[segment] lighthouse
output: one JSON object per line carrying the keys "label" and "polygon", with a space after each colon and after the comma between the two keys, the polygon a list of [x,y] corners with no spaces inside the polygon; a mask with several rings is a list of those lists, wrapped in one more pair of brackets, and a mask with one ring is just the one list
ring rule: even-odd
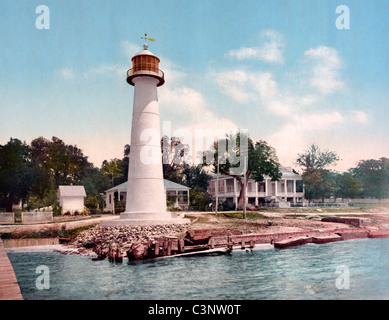
{"label": "lighthouse", "polygon": [[127,83],[134,87],[134,97],[133,104],[129,167],[126,202],[126,211],[120,214],[120,219],[108,221],[103,225],[151,225],[185,223],[190,221],[167,211],[166,200],[166,193],[164,187],[161,146],[159,105],[157,88],[165,83],[164,73],[159,68],[160,59],[148,50],[147,40],[155,41],[145,36],[144,49],[132,57],[132,68],[127,71]]}

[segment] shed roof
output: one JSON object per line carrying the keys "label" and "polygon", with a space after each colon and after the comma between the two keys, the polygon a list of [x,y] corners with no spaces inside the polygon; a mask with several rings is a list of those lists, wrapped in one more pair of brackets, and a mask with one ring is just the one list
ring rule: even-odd
{"label": "shed roof", "polygon": [[84,186],[59,186],[59,193],[60,197],[76,197],[74,196],[86,197],[86,192]]}

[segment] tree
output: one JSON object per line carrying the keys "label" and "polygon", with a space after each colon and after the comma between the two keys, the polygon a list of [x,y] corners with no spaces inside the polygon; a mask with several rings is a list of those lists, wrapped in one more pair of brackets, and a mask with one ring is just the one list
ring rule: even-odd
{"label": "tree", "polygon": [[342,199],[349,198],[354,198],[360,195],[362,190],[362,186],[360,180],[354,176],[349,172],[345,172],[343,173],[338,175],[337,178],[337,183],[338,189],[337,187],[336,197],[341,197]]}
{"label": "tree", "polygon": [[305,168],[305,171],[314,170],[322,170],[335,163],[339,160],[338,156],[335,152],[331,151],[326,151],[322,152],[318,146],[313,143],[306,152],[302,154],[298,154],[298,157],[296,161],[296,164],[301,167]]}
{"label": "tree", "polygon": [[[243,194],[244,190],[247,186],[248,180],[251,177],[258,181],[264,181],[264,175],[270,176],[273,181],[281,179],[281,173],[279,170],[279,164],[275,149],[262,140],[257,141],[255,145],[251,138],[246,134],[239,132],[235,134],[227,134],[225,139],[222,139],[214,143],[213,150],[209,150],[205,156],[209,158],[210,154],[214,156],[213,171],[215,174],[217,171],[217,167],[219,164],[219,173],[235,177],[240,187],[240,192],[238,200],[238,208],[242,209],[244,205],[244,199]],[[219,146],[226,145],[225,152],[219,152]],[[234,156],[238,157],[239,161],[235,164]],[[244,165],[245,159],[247,162],[247,166]],[[247,141],[247,145],[243,142]]]}
{"label": "tree", "polygon": [[122,160],[116,158],[114,159],[109,161],[109,162],[105,160],[102,165],[101,170],[102,173],[107,176],[110,177],[111,181],[112,188],[115,184],[115,178],[120,178],[124,176],[123,171],[123,169]]}
{"label": "tree", "polygon": [[296,162],[297,165],[303,168],[302,180],[305,186],[305,198],[309,200],[321,198],[323,200],[327,197],[333,195],[335,191],[334,187],[335,183],[334,177],[327,168],[331,165],[335,164],[339,159],[338,155],[332,151],[321,151],[317,145],[313,144],[303,153],[298,155]]}
{"label": "tree", "polygon": [[194,165],[190,166],[188,165],[186,163],[182,172],[182,178],[183,184],[187,186],[187,187],[194,188],[196,187],[205,192],[207,191],[208,186],[210,179],[211,181],[211,176],[203,169],[203,165]]}
{"label": "tree", "polygon": [[13,204],[21,199],[24,199],[36,181],[36,179],[38,172],[38,168],[33,165],[30,158],[30,148],[25,142],[21,142],[20,140],[11,138],[7,144],[3,146],[0,145],[0,196],[3,202],[5,203],[7,212],[12,212]]}
{"label": "tree", "polygon": [[388,198],[389,196],[389,159],[384,157],[377,160],[373,159],[359,161],[356,168],[351,169],[351,172],[355,178],[356,178],[360,181],[362,190],[362,195],[365,197],[371,197],[379,199]]}
{"label": "tree", "polygon": [[163,174],[164,178],[177,183],[182,183],[182,172],[184,168],[186,161],[186,155],[188,154],[189,146],[185,144],[181,143],[180,138],[173,137],[169,139],[166,135],[161,138],[162,163],[163,167]]}
{"label": "tree", "polygon": [[97,168],[92,168],[87,172],[82,181],[82,185],[84,185],[87,195],[85,202],[85,206],[91,209],[103,208],[104,203],[103,197],[100,195],[111,186],[111,182],[109,178],[105,175]]}
{"label": "tree", "polygon": [[205,210],[205,209],[212,201],[211,197],[209,193],[205,191],[200,187],[195,186],[190,192],[190,203],[192,207],[195,207],[201,210]]}
{"label": "tree", "polygon": [[82,150],[75,146],[71,145],[67,145],[60,139],[54,136],[51,141],[41,137],[32,141],[31,146],[31,155],[33,163],[43,170],[44,174],[46,175],[46,179],[53,179],[54,188],[57,189],[59,185],[79,184],[87,171],[94,166],[88,162],[88,158],[82,154]]}

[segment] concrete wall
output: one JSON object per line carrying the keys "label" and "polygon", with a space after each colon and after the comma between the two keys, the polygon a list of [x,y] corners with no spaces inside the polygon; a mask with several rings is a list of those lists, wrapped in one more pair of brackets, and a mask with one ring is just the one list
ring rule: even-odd
{"label": "concrete wall", "polygon": [[31,246],[52,245],[58,245],[59,243],[59,238],[41,238],[39,239],[3,239],[4,247],[5,248],[9,248],[22,247]]}
{"label": "concrete wall", "polygon": [[40,222],[47,221],[52,222],[53,220],[53,212],[22,212],[22,223],[36,222]]}
{"label": "concrete wall", "polygon": [[12,212],[1,212],[0,215],[0,223],[14,223],[14,213]]}

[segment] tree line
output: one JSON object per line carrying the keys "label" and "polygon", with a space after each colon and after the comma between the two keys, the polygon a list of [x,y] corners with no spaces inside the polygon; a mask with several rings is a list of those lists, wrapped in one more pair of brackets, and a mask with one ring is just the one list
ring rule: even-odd
{"label": "tree line", "polygon": [[353,198],[369,198],[382,199],[389,198],[389,159],[384,157],[377,159],[359,160],[355,167],[341,173],[328,168],[335,164],[339,161],[339,157],[334,151],[321,151],[317,145],[313,144],[304,152],[298,155],[296,163],[302,170],[302,176],[305,189],[305,198],[308,200],[314,200],[321,199],[324,203],[324,199],[333,198],[334,202],[338,198],[346,199]]}
{"label": "tree line", "polygon": [[[61,139],[54,137],[50,140],[40,137],[33,140],[29,145],[18,139],[12,138],[5,144],[0,146],[0,208],[5,208],[8,212],[12,211],[12,206],[22,200],[24,207],[28,210],[51,206],[59,206],[58,195],[58,186],[63,185],[84,185],[87,195],[85,202],[85,206],[91,209],[102,209],[104,205],[102,194],[108,189],[128,180],[130,145],[124,145],[123,158],[103,161],[100,168],[94,166],[77,146],[67,144]],[[192,188],[191,199],[193,205],[202,205],[211,200],[206,192],[210,177],[201,166],[191,166],[183,162],[176,166],[176,161],[171,161],[163,165],[164,177],[174,182],[180,183]],[[177,152],[175,138],[165,144],[169,150],[164,153],[172,157]]]}
{"label": "tree line", "polygon": [[[22,200],[28,210],[47,206],[58,205],[58,185],[84,185],[87,195],[85,205],[92,209],[103,209],[102,192],[127,180],[130,149],[130,145],[125,145],[122,159],[113,159],[103,162],[100,168],[95,167],[77,146],[67,144],[56,136],[50,140],[40,137],[33,140],[30,145],[12,137],[5,145],[0,145],[0,206],[11,212],[13,204]],[[161,144],[164,178],[191,187],[191,206],[204,207],[212,200],[206,189],[211,178],[208,172],[227,174],[235,177],[242,190],[250,177],[261,182],[266,174],[274,180],[281,179],[280,166],[275,149],[264,140],[254,141],[247,135],[244,151],[240,145],[241,137],[239,133],[228,135],[215,143],[202,156],[214,158],[211,164],[190,165],[186,158],[187,148],[178,138],[162,137]],[[309,200],[332,198],[374,198],[381,199],[389,197],[389,159],[384,157],[378,159],[360,160],[355,167],[341,173],[328,169],[340,159],[333,151],[322,151],[314,144],[296,158],[295,164],[300,170],[305,188],[305,198]],[[227,151],[220,155],[218,146],[221,142],[234,147],[225,149],[239,156],[244,154],[247,160],[245,172],[232,172],[231,168],[241,167],[241,163],[233,163]],[[243,207],[243,193],[239,197],[239,208]]]}

